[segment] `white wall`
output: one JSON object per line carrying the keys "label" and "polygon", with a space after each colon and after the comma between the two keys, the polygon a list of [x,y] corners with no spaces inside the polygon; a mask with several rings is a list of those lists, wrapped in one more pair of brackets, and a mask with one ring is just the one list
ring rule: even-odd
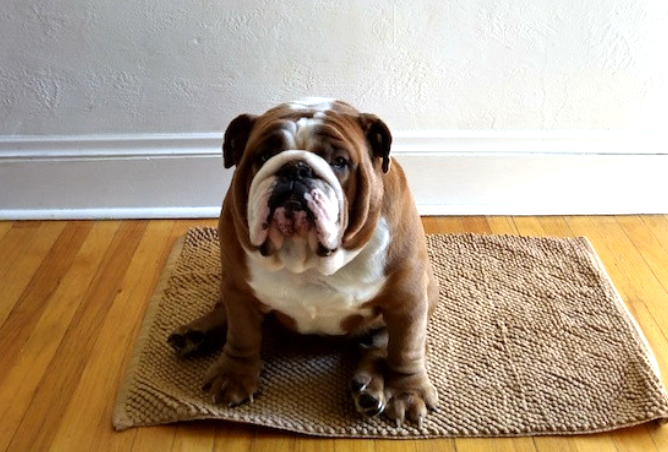
{"label": "white wall", "polygon": [[241,111],[261,111],[272,103],[315,94],[343,98],[381,114],[396,129],[655,129],[665,127],[661,106],[668,104],[668,3],[664,0],[507,0],[325,1],[232,1],[88,0],[4,0],[0,13],[0,135],[221,132],[228,120]]}
{"label": "white wall", "polygon": [[[405,153],[416,151],[410,145],[422,137],[445,148],[460,138],[472,137],[467,131],[481,131],[483,139],[500,130],[511,130],[539,145],[544,140],[528,131],[610,131],[633,135],[656,132],[656,147],[628,148],[627,153],[665,154],[668,93],[668,3],[664,0],[526,0],[302,1],[195,0],[168,2],[157,0],[4,0],[0,12],[0,179],[9,161],[16,162],[23,155],[35,164],[54,148],[71,147],[64,155],[71,162],[79,155],[97,154],[94,148],[76,148],[81,139],[89,143],[105,136],[107,149],[129,142],[160,134],[176,134],[177,140],[219,137],[230,119],[240,112],[259,112],[278,102],[313,94],[341,98],[383,117],[399,137],[406,137]],[[0,186],[0,208],[21,208],[16,196],[7,199],[8,186]],[[29,169],[20,179],[44,176]],[[590,152],[605,154],[605,140]],[[487,151],[497,152],[491,141]]]}

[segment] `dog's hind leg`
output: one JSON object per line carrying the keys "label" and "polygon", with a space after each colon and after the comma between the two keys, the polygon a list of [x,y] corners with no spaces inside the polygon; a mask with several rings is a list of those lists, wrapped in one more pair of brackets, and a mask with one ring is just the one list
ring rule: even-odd
{"label": "dog's hind leg", "polygon": [[197,319],[189,323],[178,328],[170,334],[167,341],[179,356],[187,356],[195,353],[206,352],[216,350],[223,346],[226,340],[227,324],[227,316],[224,304],[220,302],[215,305],[212,311]]}

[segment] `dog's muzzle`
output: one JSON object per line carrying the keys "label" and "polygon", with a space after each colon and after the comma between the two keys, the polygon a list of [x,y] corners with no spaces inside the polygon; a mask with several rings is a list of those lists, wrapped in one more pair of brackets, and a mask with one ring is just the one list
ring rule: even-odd
{"label": "dog's muzzle", "polygon": [[[314,215],[308,206],[307,198],[313,187],[313,170],[308,164],[302,161],[293,161],[285,164],[276,173],[274,187],[268,202],[269,212],[265,222],[267,228],[276,228],[282,236],[288,238],[297,235],[306,237],[314,225]],[[270,254],[269,242],[260,247],[261,253],[265,255]],[[270,239],[275,235],[270,231],[269,235]]]}
{"label": "dog's muzzle", "polygon": [[304,151],[286,151],[269,160],[256,176],[251,187],[249,203],[249,226],[252,242],[264,256],[272,255],[283,246],[286,239],[304,240],[312,252],[322,257],[330,255],[339,245],[341,233],[340,215],[342,206],[342,191],[328,164],[318,156]]}
{"label": "dog's muzzle", "polygon": [[276,174],[277,182],[272,195],[269,200],[269,206],[272,214],[278,208],[282,207],[292,212],[309,210],[304,196],[309,190],[309,182],[313,177],[313,170],[307,163],[300,161],[295,161],[284,164]]}

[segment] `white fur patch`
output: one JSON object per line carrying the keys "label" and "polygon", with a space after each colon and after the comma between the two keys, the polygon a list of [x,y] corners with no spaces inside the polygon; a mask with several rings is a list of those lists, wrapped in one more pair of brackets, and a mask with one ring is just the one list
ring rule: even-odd
{"label": "white fur patch", "polygon": [[291,102],[288,104],[292,109],[299,110],[316,110],[322,112],[331,109],[334,103],[334,99],[321,97],[309,97],[303,99]]}
{"label": "white fur patch", "polygon": [[372,312],[369,308],[362,308],[363,304],[373,299],[383,288],[386,282],[385,271],[386,258],[390,240],[389,228],[385,219],[380,219],[372,238],[362,249],[354,251],[339,250],[329,257],[320,259],[332,259],[339,262],[333,266],[338,269],[332,274],[328,275],[315,268],[299,273],[291,271],[286,267],[274,269],[267,267],[263,257],[255,253],[248,253],[248,263],[250,275],[249,284],[254,291],[256,297],[272,311],[278,311],[294,319],[299,333],[336,335],[345,334],[341,324],[345,319],[353,315],[371,316]]}

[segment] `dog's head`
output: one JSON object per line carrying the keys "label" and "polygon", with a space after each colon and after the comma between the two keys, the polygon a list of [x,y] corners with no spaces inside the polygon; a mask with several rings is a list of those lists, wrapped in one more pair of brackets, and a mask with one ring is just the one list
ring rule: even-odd
{"label": "dog's head", "polygon": [[379,218],[383,192],[382,175],[389,171],[391,135],[386,125],[374,115],[361,113],[346,103],[322,99],[309,100],[280,105],[259,116],[240,115],[231,122],[226,132],[223,146],[225,167],[237,166],[232,184],[235,214],[242,217],[247,238],[240,238],[249,252],[262,256],[268,265],[285,266],[296,272],[317,268],[324,273],[333,273],[370,240]]}

